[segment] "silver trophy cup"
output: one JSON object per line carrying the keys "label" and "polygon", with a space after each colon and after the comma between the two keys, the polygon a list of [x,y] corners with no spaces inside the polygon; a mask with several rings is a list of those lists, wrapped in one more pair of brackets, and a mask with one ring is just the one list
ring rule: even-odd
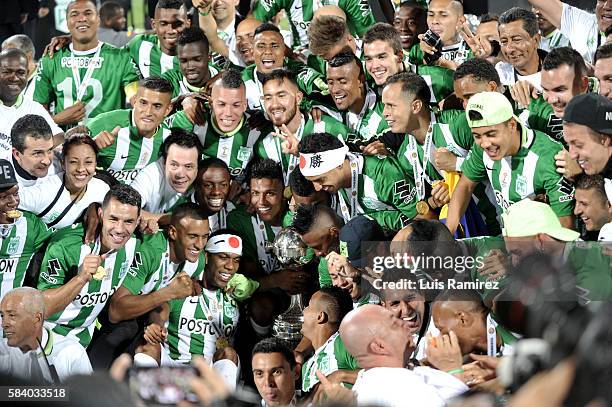
{"label": "silver trophy cup", "polygon": [[[307,247],[297,232],[291,228],[283,228],[277,235],[274,242],[268,245],[268,249],[276,258],[282,266],[283,269],[292,269],[297,270],[309,261],[306,259]],[[300,294],[295,294],[291,296],[291,302],[287,310],[276,318],[273,327],[273,336],[286,342],[292,349],[295,348],[302,338],[301,329],[303,321],[303,309],[302,298]]]}

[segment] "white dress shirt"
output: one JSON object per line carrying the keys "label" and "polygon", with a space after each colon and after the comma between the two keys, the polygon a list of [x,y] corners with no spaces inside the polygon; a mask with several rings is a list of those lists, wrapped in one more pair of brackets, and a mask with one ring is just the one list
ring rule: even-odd
{"label": "white dress shirt", "polygon": [[54,370],[61,383],[71,376],[78,374],[89,374],[93,372],[89,359],[85,350],[80,344],[73,340],[64,338],[60,341],[56,341],[53,332],[43,327],[41,346],[33,350],[24,353],[18,348],[9,346],[6,338],[0,339],[0,372],[25,380],[30,380],[37,374],[34,370],[37,364],[40,369],[39,374],[43,375],[43,380],[49,383],[54,383]]}

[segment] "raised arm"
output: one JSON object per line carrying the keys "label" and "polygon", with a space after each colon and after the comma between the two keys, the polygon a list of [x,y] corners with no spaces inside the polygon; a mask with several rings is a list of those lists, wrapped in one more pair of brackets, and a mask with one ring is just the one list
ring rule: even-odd
{"label": "raised arm", "polygon": [[217,24],[211,13],[212,5],[212,1],[208,0],[193,0],[193,5],[197,8],[199,16],[199,26],[204,32],[208,40],[211,49],[224,57],[229,58],[229,49],[227,45],[217,34]]}
{"label": "raised arm", "polygon": [[173,299],[184,298],[192,294],[193,288],[191,279],[187,274],[182,272],[175,276],[168,286],[144,295],[133,295],[128,288],[122,285],[112,297],[110,302],[109,315],[110,322],[114,323],[135,318],[140,316],[160,306]]}
{"label": "raised arm", "polygon": [[560,28],[561,21],[563,10],[563,3],[559,0],[529,0],[530,3],[535,7],[539,9],[544,17],[557,28]]}

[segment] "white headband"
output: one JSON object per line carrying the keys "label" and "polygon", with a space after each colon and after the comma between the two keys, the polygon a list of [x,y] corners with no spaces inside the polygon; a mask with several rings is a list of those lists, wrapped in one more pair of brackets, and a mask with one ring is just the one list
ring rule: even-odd
{"label": "white headband", "polygon": [[344,161],[349,149],[345,144],[341,148],[313,153],[300,153],[300,162],[299,164],[301,172],[304,176],[318,176],[328,172],[341,165]]}
{"label": "white headband", "polygon": [[231,234],[221,234],[209,238],[205,248],[205,251],[209,253],[230,253],[242,256],[242,240],[239,236]]}

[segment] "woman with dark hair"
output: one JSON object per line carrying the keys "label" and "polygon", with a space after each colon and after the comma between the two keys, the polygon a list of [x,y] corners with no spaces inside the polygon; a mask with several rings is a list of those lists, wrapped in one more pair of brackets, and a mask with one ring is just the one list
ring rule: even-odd
{"label": "woman with dark hair", "polygon": [[54,227],[58,229],[71,225],[78,220],[91,203],[96,202],[101,203],[109,188],[105,182],[95,177],[96,171],[98,149],[93,139],[86,134],[74,134],[63,142],[61,162],[64,171],[30,187],[20,188],[19,193],[20,201],[19,208],[32,212],[40,218],[50,227]]}

